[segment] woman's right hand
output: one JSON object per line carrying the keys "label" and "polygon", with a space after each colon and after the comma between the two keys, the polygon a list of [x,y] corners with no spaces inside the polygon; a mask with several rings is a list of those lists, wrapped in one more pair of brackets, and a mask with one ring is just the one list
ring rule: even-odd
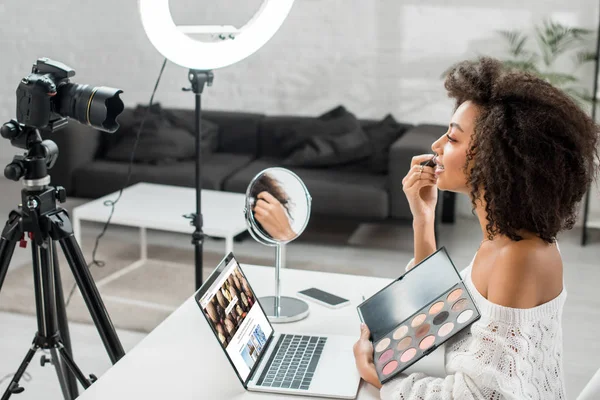
{"label": "woman's right hand", "polygon": [[402,180],[403,190],[408,200],[411,212],[415,221],[428,221],[433,220],[438,196],[437,189],[437,179],[434,168],[425,166],[421,169],[421,164],[431,159],[433,154],[425,154],[413,157],[411,161],[411,167],[407,174]]}
{"label": "woman's right hand", "polygon": [[292,229],[289,219],[283,206],[276,198],[267,191],[263,191],[257,195],[257,200],[253,212],[254,210],[256,220],[258,221],[271,237],[277,240],[281,240],[288,241],[294,239],[297,235]]}

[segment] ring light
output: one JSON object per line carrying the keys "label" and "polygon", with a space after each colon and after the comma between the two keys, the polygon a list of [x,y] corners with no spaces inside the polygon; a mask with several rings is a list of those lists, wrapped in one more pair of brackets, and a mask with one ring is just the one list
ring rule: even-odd
{"label": "ring light", "polygon": [[[169,6],[169,0],[139,0],[139,9],[143,27],[150,41],[163,56],[178,65],[197,70],[210,70],[228,66],[242,60],[258,50],[276,33],[289,13],[294,0],[264,0],[260,8],[247,24],[238,29],[232,26],[178,26],[174,23]],[[189,37],[186,33],[207,33],[216,35],[221,41],[203,42]]]}
{"label": "ring light", "polygon": [[[229,25],[216,26],[204,25],[191,26],[175,25],[169,7],[169,0],[137,0],[143,27],[150,41],[163,56],[174,63],[189,69],[188,78],[192,86],[190,90],[195,94],[195,111],[196,115],[195,128],[195,170],[196,212],[185,216],[191,219],[191,224],[196,228],[192,236],[192,243],[195,249],[195,285],[198,290],[202,284],[203,246],[204,234],[202,230],[203,224],[201,199],[202,177],[201,168],[202,148],[201,144],[202,126],[201,95],[205,85],[211,86],[213,79],[213,69],[225,67],[242,60],[258,50],[276,33],[289,13],[294,0],[264,0],[250,21],[240,28]],[[186,34],[200,34],[210,37],[211,41],[207,42],[193,39]]]}

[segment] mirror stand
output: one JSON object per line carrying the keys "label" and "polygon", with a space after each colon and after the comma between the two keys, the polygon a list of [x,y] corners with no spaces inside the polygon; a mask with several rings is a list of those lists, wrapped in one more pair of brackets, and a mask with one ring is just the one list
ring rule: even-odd
{"label": "mirror stand", "polygon": [[278,243],[276,247],[275,285],[275,296],[260,297],[260,303],[269,319],[272,323],[284,323],[297,321],[306,318],[309,313],[309,307],[307,303],[299,299],[280,295],[281,291],[280,269],[285,267],[285,243]]}

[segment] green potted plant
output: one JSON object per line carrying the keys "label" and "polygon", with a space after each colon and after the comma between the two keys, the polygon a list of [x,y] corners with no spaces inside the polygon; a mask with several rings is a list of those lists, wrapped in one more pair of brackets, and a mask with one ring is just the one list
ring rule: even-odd
{"label": "green potted plant", "polygon": [[[503,61],[506,66],[532,72],[574,97],[585,102],[591,101],[591,91],[581,86],[580,79],[577,75],[578,70],[588,63],[594,63],[595,55],[590,41],[593,31],[588,29],[567,26],[550,20],[544,20],[541,25],[535,27],[535,40],[537,44],[538,51],[530,51],[527,47],[529,35],[517,30],[497,32],[507,41],[509,58]],[[559,70],[556,65],[566,57],[570,58],[572,67],[570,71]]]}
{"label": "green potted plant", "polygon": [[[533,39],[538,46],[530,46],[531,36],[519,30],[501,30],[496,32],[506,41],[508,58],[497,57],[508,67],[530,72],[539,76],[569,94],[580,102],[582,106],[589,107],[592,99],[592,91],[585,87],[591,87],[591,84],[582,85],[580,71],[586,64],[595,62],[594,46],[591,41],[594,37],[594,31],[587,29],[567,26],[551,20],[544,20],[541,24],[534,27]],[[564,65],[570,64],[569,68]],[[566,62],[570,59],[570,63]]]}

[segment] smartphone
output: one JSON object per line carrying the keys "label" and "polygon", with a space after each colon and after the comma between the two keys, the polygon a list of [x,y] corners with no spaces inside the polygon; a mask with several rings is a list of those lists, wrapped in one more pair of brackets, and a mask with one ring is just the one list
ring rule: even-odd
{"label": "smartphone", "polygon": [[350,304],[349,300],[335,295],[316,288],[311,288],[297,292],[298,296],[305,299],[312,301],[330,308],[339,308]]}

